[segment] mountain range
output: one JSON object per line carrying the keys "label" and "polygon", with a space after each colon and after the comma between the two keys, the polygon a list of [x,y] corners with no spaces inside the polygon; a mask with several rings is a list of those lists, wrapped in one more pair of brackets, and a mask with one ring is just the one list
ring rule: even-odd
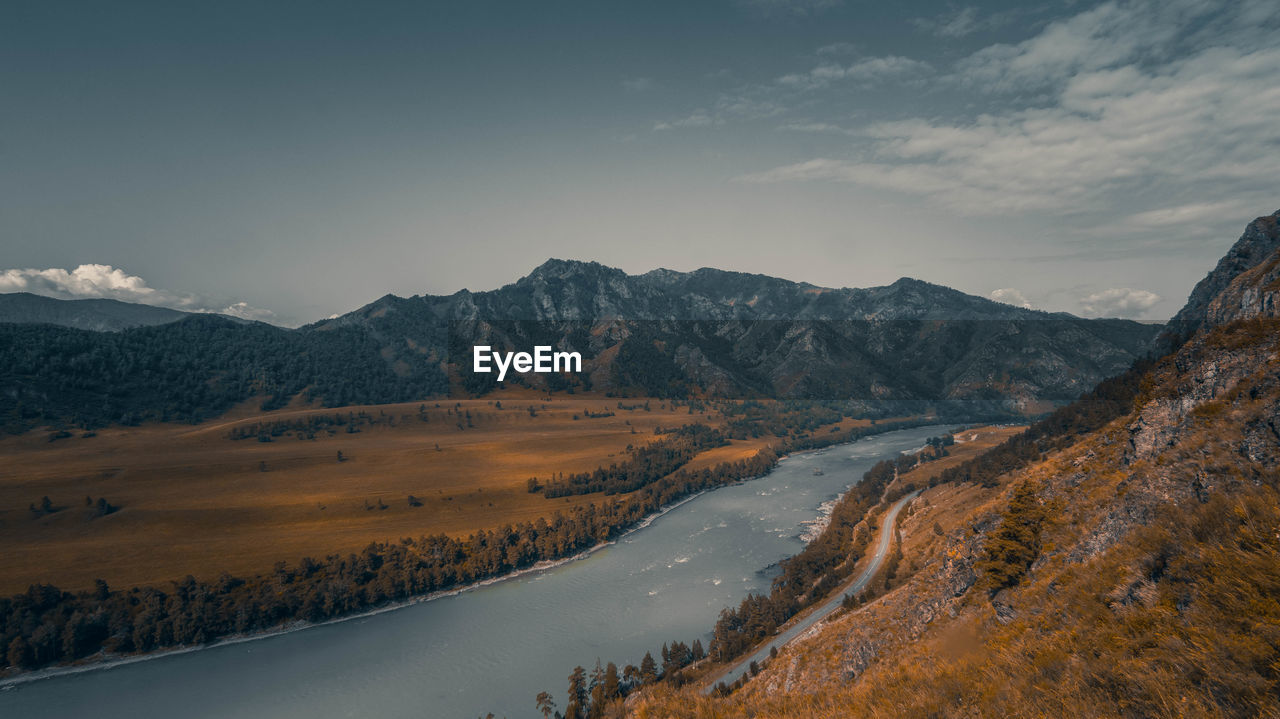
{"label": "mountain range", "polygon": [[658,270],[634,276],[597,263],[552,259],[513,283],[492,291],[401,297],[389,295],[350,313],[293,330],[111,301],[66,301],[23,295],[0,296],[0,415],[11,430],[46,423],[136,422],[149,419],[199,421],[255,396],[268,410],[297,398],[330,406],[406,401],[452,394],[480,395],[498,388],[494,376],[471,373],[469,348],[476,343],[516,350],[544,344],[584,355],[582,374],[510,376],[506,381],[548,391],[587,391],[624,396],[779,397],[863,402],[868,411],[901,411],[906,404],[982,400],[1001,411],[1034,411],[1077,396],[1147,353],[1160,327],[1126,320],[1082,318],[1019,308],[906,277],[886,287],[832,289],[759,275],[708,269],[686,272]]}

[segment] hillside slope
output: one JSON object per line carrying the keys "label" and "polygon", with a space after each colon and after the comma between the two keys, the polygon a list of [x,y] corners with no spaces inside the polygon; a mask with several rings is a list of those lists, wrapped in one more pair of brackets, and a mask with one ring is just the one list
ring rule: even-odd
{"label": "hillside slope", "polygon": [[62,300],[23,292],[13,293],[0,293],[0,323],[48,324],[94,331],[118,331],[133,327],[152,326],[176,322],[192,314],[168,308],[105,299]]}
{"label": "hillside slope", "polygon": [[923,492],[900,525],[904,560],[890,592],[859,609],[828,622],[782,651],[753,679],[728,697],[711,698],[659,684],[628,701],[629,714],[640,717],[1028,716],[1251,716],[1280,714],[1280,326],[1276,311],[1280,249],[1239,265],[1211,297],[1193,296],[1183,317],[1197,313],[1205,318],[1191,340],[1144,372],[1130,412],[1016,470],[937,484]]}

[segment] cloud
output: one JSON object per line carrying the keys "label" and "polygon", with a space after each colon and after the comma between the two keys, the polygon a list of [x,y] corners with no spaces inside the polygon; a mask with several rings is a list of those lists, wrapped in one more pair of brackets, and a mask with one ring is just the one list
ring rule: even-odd
{"label": "cloud", "polygon": [[1240,3],[1221,0],[1137,0],[1129,2],[1107,2],[1080,13],[1051,23],[1037,35],[1017,44],[996,44],[983,49],[957,63],[957,78],[967,86],[990,92],[1033,89],[1065,80],[1081,73],[1129,64],[1139,65],[1167,63],[1179,55],[1213,46],[1266,48],[1274,46],[1274,24],[1280,11],[1272,0],[1246,0]]}
{"label": "cloud", "polygon": [[253,321],[272,322],[275,317],[275,313],[270,310],[254,307],[242,301],[231,304],[218,312],[222,314]]}
{"label": "cloud", "polygon": [[670,121],[661,121],[654,124],[654,131],[663,131],[678,128],[703,128],[722,123],[724,121],[711,116],[706,109],[700,109],[695,111],[687,117]]}
{"label": "cloud", "polygon": [[851,131],[838,125],[823,122],[803,121],[796,121],[783,124],[779,128],[780,130],[796,132],[817,133],[827,133],[850,134]]}
{"label": "cloud", "polygon": [[724,93],[719,97],[713,110],[698,108],[689,115],[683,118],[655,123],[653,130],[662,131],[683,128],[706,128],[724,125],[730,120],[751,120],[772,118],[784,113],[786,109],[754,88],[743,88],[736,93]]}
{"label": "cloud", "polygon": [[1150,210],[1131,215],[1122,220],[1120,224],[1135,229],[1162,230],[1173,226],[1200,223],[1214,224],[1224,220],[1237,220],[1250,209],[1245,204],[1235,199],[1216,202],[1194,203]]}
{"label": "cloud", "polygon": [[981,18],[976,7],[967,6],[959,9],[952,9],[936,17],[914,19],[911,23],[919,29],[939,37],[950,38],[961,38],[977,32],[998,28],[1008,23],[1011,19],[1010,13],[993,13]]}
{"label": "cloud", "polygon": [[992,291],[989,296],[994,301],[1021,307],[1028,309],[1032,308],[1030,301],[1018,290],[1014,288],[1000,288]]}
{"label": "cloud", "polygon": [[926,74],[932,71],[932,67],[927,63],[900,56],[867,57],[847,66],[833,63],[823,63],[804,73],[789,74],[778,78],[778,84],[788,88],[803,90],[815,90],[824,88],[835,82],[847,81],[868,85],[890,80],[897,80]]}
{"label": "cloud", "polygon": [[158,291],[148,286],[142,278],[129,275],[123,271],[108,265],[96,264],[83,264],[71,271],[59,268],[38,269],[10,269],[0,272],[0,292],[26,292],[64,298],[109,298],[149,304],[159,295]]}
{"label": "cloud", "polygon": [[128,274],[124,270],[103,264],[83,264],[70,271],[61,268],[0,270],[0,293],[24,292],[62,299],[112,299],[127,302],[166,307],[191,312],[225,314],[250,320],[273,321],[275,314],[269,310],[254,307],[244,302],[236,302],[224,307],[191,293],[178,293],[152,287],[141,277]]}
{"label": "cloud", "polygon": [[[1042,211],[1061,213],[1124,211],[1133,222],[1150,228],[1179,215],[1168,208],[1118,207],[1117,202],[1143,196],[1190,199],[1182,215],[1227,213],[1229,201],[1257,203],[1270,185],[1280,136],[1280,46],[1273,40],[1280,7],[1273,3],[1108,3],[1047,26],[1040,34],[1018,45],[992,45],[961,61],[945,81],[991,93],[1012,92],[1003,109],[969,118],[914,117],[858,127],[861,143],[852,157],[819,157],[737,177],[746,182],[836,181],[925,196],[946,207],[974,216]],[[819,88],[823,79],[811,72],[791,82]]]}
{"label": "cloud", "polygon": [[1116,317],[1137,319],[1161,301],[1161,296],[1149,291],[1129,288],[1112,288],[1085,296],[1078,301],[1084,314],[1093,317]]}

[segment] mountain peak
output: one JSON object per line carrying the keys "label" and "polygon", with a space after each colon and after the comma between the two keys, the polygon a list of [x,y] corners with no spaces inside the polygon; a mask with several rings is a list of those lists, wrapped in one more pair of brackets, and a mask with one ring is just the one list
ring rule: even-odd
{"label": "mountain peak", "polygon": [[530,271],[522,280],[528,280],[565,279],[597,274],[605,274],[625,276],[624,271],[593,261],[570,260],[555,258],[550,258]]}
{"label": "mountain peak", "polygon": [[1170,321],[1166,327],[1167,335],[1186,338],[1211,319],[1210,307],[1219,296],[1230,287],[1235,279],[1264,263],[1280,249],[1280,210],[1270,215],[1258,217],[1249,224],[1242,235],[1212,271],[1194,287],[1186,304]]}

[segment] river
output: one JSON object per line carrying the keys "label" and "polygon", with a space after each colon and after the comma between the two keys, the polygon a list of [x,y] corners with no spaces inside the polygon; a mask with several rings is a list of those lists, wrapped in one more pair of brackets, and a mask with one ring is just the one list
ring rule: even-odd
{"label": "river", "polygon": [[721,607],[737,604],[748,592],[767,592],[778,561],[801,551],[803,524],[819,515],[819,506],[845,490],[878,460],[918,447],[947,428],[936,426],[897,431],[785,459],[768,476],[696,496],[601,550],[556,567],[401,608],[273,636],[153,657],[145,660],[0,687],[0,717],[84,717],[132,719],[139,717],[318,719],[342,717],[412,718],[533,717],[535,694],[548,689],[563,708],[567,677],[575,664],[591,668],[596,660],[638,664],[645,651],[657,653],[663,642],[701,638],[705,646]]}

